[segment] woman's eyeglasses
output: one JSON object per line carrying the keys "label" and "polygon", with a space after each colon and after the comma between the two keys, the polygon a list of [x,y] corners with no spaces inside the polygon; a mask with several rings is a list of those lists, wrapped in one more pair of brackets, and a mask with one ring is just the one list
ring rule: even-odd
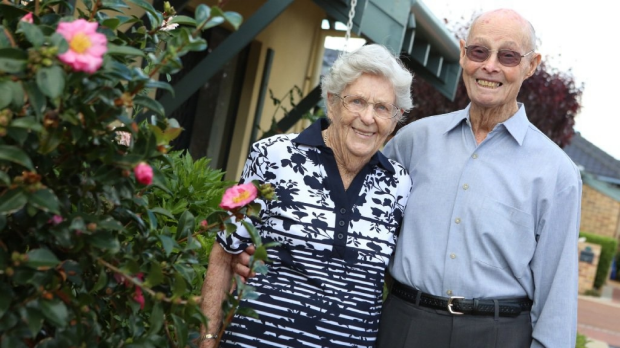
{"label": "woman's eyeglasses", "polygon": [[342,97],[339,95],[334,95],[341,99],[343,104],[345,108],[352,112],[361,113],[367,109],[368,105],[373,105],[374,116],[385,119],[390,119],[394,117],[399,113],[400,109],[393,105],[392,104],[380,102],[376,103],[372,103],[368,102],[366,98],[360,96],[354,95],[347,95]]}
{"label": "woman's eyeglasses", "polygon": [[518,52],[510,50],[505,49],[497,50],[491,50],[487,47],[475,45],[468,45],[470,46],[465,46],[466,56],[471,60],[475,62],[484,62],[489,58],[492,51],[497,51],[497,56],[499,63],[507,67],[512,67],[516,66],[520,64],[522,58],[534,52],[534,50],[522,55]]}

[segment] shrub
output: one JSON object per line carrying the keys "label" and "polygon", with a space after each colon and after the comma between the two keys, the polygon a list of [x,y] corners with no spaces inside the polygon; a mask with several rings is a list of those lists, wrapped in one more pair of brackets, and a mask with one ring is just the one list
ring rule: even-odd
{"label": "shrub", "polygon": [[[175,120],[165,119],[163,107],[148,95],[156,88],[172,91],[170,84],[158,80],[159,74],[173,74],[181,69],[180,57],[190,51],[206,49],[206,41],[199,36],[202,30],[224,22],[239,26],[241,19],[239,15],[199,5],[193,18],[175,15],[174,9],[167,4],[159,11],[143,0],[131,1],[146,11],[147,23],[134,16],[119,15],[112,18],[109,13],[122,13],[128,6],[122,1],[84,1],[84,8],[71,17],[57,11],[73,12],[68,3],[56,0],[3,2],[0,6],[0,196],[0,343],[2,347],[186,347],[197,334],[198,327],[207,320],[199,310],[191,289],[201,281],[206,263],[204,246],[210,240],[199,236],[209,232],[207,226],[196,222],[214,210],[215,198],[225,186],[219,172],[206,170],[206,160],[195,162],[176,154],[167,155],[168,145],[181,131]],[[217,211],[211,225],[217,227],[228,214]],[[139,113],[147,114],[149,121],[139,125],[132,120]],[[118,29],[124,25],[133,25],[126,33]]]}
{"label": "shrub", "polygon": [[617,241],[613,238],[587,233],[581,232],[579,237],[585,237],[587,242],[601,245],[601,252],[597,269],[594,285],[595,288],[600,289],[606,282],[610,269],[612,261],[617,251]]}

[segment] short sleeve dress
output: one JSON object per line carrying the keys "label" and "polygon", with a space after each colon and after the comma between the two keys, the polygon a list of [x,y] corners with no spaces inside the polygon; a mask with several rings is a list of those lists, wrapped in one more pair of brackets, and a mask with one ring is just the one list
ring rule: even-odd
{"label": "short sleeve dress", "polygon": [[[279,135],[258,141],[253,145],[242,174],[241,182],[259,181],[273,184],[278,199],[264,202],[260,220],[254,222],[264,243],[274,241],[280,243],[278,247],[268,249],[269,259],[269,273],[250,278],[247,284],[254,286],[259,294],[257,299],[243,301],[242,306],[253,308],[260,317],[256,319],[237,315],[229,326],[222,340],[221,347],[373,347],[376,339],[381,311],[383,286],[385,270],[395,245],[403,213],[411,188],[411,180],[405,168],[379,153],[375,154],[345,191],[331,150],[325,146],[320,131],[329,126],[326,119],[321,119],[299,134]],[[239,253],[251,242],[247,231],[240,225],[236,232],[227,236],[225,231],[218,234],[218,241],[227,252]]]}

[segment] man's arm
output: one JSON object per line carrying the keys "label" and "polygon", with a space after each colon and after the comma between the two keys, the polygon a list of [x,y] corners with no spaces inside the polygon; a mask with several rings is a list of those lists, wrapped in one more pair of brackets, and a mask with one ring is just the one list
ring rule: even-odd
{"label": "man's arm", "polygon": [[[202,288],[201,295],[202,299],[201,306],[201,310],[209,319],[207,328],[201,326],[201,340],[207,334],[218,335],[222,321],[222,304],[231,287],[232,271],[231,267],[233,255],[226,252],[219,243],[215,242],[210,255],[207,273]],[[207,339],[200,342],[199,348],[208,348],[215,347],[215,339]]]}
{"label": "man's arm", "polygon": [[577,314],[578,276],[578,239],[581,203],[581,180],[577,179],[575,183],[556,193],[553,200],[544,216],[536,251],[531,263],[535,286],[531,315],[533,330],[532,348],[547,347],[574,347],[576,336]]}

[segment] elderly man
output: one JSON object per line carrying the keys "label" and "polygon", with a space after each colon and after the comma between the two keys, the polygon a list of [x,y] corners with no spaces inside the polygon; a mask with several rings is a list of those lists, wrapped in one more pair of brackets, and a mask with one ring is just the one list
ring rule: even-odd
{"label": "elderly man", "polygon": [[482,14],[473,22],[467,40],[460,43],[462,75],[471,103],[464,110],[420,120],[405,127],[387,144],[384,153],[410,170],[413,185],[396,250],[389,267],[394,281],[384,306],[379,335],[379,348],[414,347],[503,347],[574,347],[576,334],[578,261],[577,246],[580,213],[581,181],[579,171],[564,152],[528,121],[524,105],[516,101],[522,82],[533,75],[542,57],[535,50],[535,33],[530,23],[514,11],[502,9]]}

